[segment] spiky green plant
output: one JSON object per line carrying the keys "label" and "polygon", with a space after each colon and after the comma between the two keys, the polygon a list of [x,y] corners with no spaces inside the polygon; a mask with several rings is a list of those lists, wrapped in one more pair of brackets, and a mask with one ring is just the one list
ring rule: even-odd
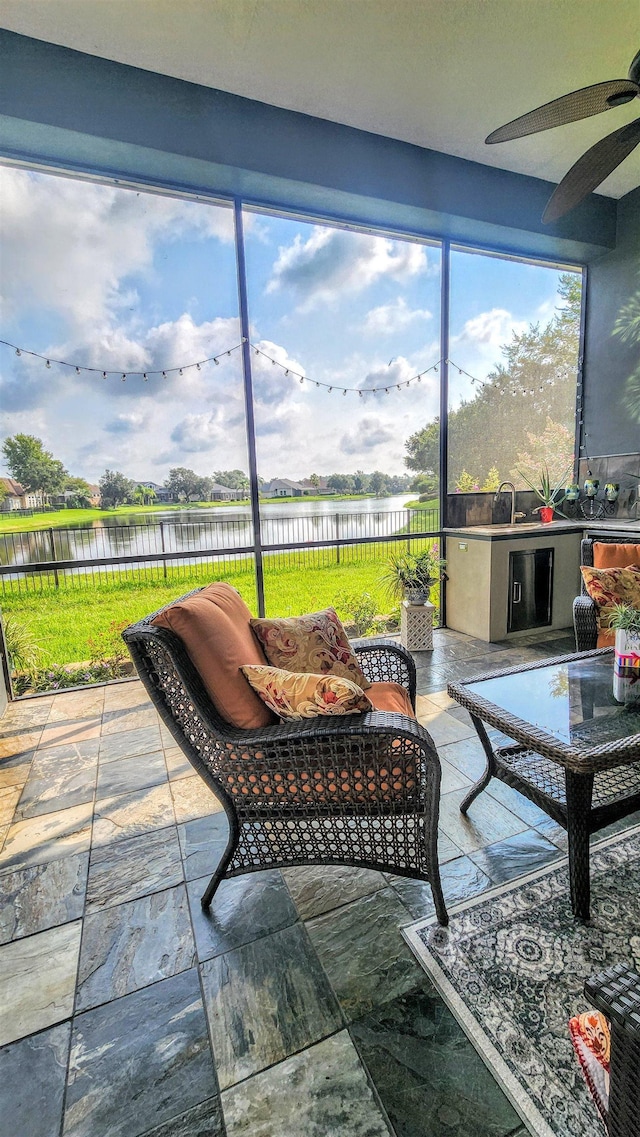
{"label": "spiky green plant", "polygon": [[13,672],[35,673],[41,664],[45,653],[38,644],[32,632],[14,616],[9,615],[3,618],[4,637]]}
{"label": "spiky green plant", "polygon": [[567,479],[573,474],[573,464],[569,465],[557,480],[552,481],[547,464],[540,469],[538,485],[532,481],[526,473],[519,469],[517,472],[530,489],[535,492],[543,505],[532,512],[538,512],[541,507],[552,507],[564,516],[558,506],[565,499]]}
{"label": "spiky green plant", "polygon": [[608,615],[607,621],[610,628],[615,631],[622,630],[629,632],[634,635],[640,636],[640,609],[631,606],[623,603],[618,603],[613,605]]}

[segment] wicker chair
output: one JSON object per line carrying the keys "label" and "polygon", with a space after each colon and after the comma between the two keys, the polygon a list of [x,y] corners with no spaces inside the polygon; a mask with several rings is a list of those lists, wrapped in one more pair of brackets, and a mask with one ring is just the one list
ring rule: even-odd
{"label": "wicker chair", "polygon": [[[230,825],[226,850],[201,899],[202,907],[207,910],[221,880],[267,868],[312,864],[361,866],[429,881],[439,923],[448,923],[438,867],[437,844],[441,767],[431,735],[414,719],[397,713],[375,711],[364,714],[290,721],[247,731],[230,725],[217,712],[181,640],[172,631],[152,624],[155,612],[122,632],[140,677],[159,714],[198,773],[221,802]],[[415,708],[416,679],[414,659],[399,643],[366,639],[352,644],[364,673],[372,681],[401,683]]]}
{"label": "wicker chair", "polygon": [[640,976],[627,965],[620,963],[593,977],[585,983],[585,994],[594,1007],[603,1013],[609,1022],[611,1039],[609,1099],[607,1119],[608,1137],[640,1137]]}
{"label": "wicker chair", "polygon": [[[595,602],[588,596],[583,580],[581,586],[581,595],[574,600],[573,611],[574,627],[577,651],[586,651],[595,649],[597,645],[598,634],[597,609]],[[581,565],[593,567],[594,561],[594,542],[611,544],[620,543],[621,537],[598,536],[597,538],[589,537],[584,538],[581,543]],[[630,543],[635,543],[634,538],[630,538]]]}

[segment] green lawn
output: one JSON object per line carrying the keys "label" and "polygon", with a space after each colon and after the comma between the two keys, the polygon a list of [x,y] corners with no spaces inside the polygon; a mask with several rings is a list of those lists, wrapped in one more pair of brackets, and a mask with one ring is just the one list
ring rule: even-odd
{"label": "green lawn", "polygon": [[[216,570],[207,564],[169,570],[167,579],[126,579],[122,573],[113,579],[61,575],[59,589],[49,586],[37,591],[3,594],[0,605],[4,614],[12,615],[31,632],[46,655],[44,661],[47,665],[85,661],[91,654],[89,640],[107,636],[111,625],[133,622],[180,595],[213,579],[223,579],[238,588],[253,613],[257,610],[252,562],[248,561]],[[347,554],[340,565],[330,561],[333,551],[322,558],[312,551],[292,557],[274,555],[265,557],[265,598],[267,614],[286,616],[312,611],[334,605],[345,622],[349,622],[353,607],[343,599],[368,593],[374,597],[378,614],[388,614],[393,606],[379,581],[388,557],[388,546],[369,546],[363,559],[349,560]],[[432,594],[433,603],[438,602],[437,587]]]}

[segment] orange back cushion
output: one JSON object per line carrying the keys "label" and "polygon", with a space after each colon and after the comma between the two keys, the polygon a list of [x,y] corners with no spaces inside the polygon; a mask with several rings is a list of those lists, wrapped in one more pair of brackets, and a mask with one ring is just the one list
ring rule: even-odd
{"label": "orange back cushion", "polygon": [[222,581],[208,585],[198,593],[164,609],[153,620],[154,625],[171,630],[181,639],[213,703],[221,717],[234,726],[246,729],[258,728],[276,722],[275,717],[252,689],[241,671],[243,664],[265,665],[267,661],[252,632],[250,625],[251,613],[235,589]]}
{"label": "orange back cushion", "polygon": [[594,568],[626,567],[633,565],[640,566],[640,543],[624,543],[620,544],[614,543],[594,542],[593,549]]}

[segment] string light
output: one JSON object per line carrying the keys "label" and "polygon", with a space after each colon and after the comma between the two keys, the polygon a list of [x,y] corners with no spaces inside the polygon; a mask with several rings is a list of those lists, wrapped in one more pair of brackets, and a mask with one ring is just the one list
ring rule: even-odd
{"label": "string light", "polygon": [[[171,367],[144,372],[123,372],[120,368],[107,369],[83,365],[65,360],[50,358],[40,353],[23,348],[8,341],[0,339],[0,344],[14,349],[16,356],[20,357],[24,355],[43,360],[47,368],[51,370],[52,364],[72,369],[79,375],[84,372],[100,375],[105,379],[110,375],[139,376],[148,380],[148,376],[159,375],[166,377],[170,374],[178,374],[182,377],[185,368],[195,367],[199,372],[203,365],[210,362],[219,365],[219,359],[213,356],[194,362],[186,363],[180,366]],[[247,341],[244,337],[241,342],[223,352],[229,357]]]}
{"label": "string light", "polygon": [[[317,389],[324,388],[330,394],[335,389],[345,395],[349,393],[357,394],[361,399],[367,394],[375,395],[383,391],[388,395],[392,391],[410,387],[414,381],[421,382],[422,377],[431,373],[438,375],[442,363],[452,366],[457,370],[459,376],[465,376],[473,385],[477,385],[481,388],[492,385],[489,380],[482,380],[467,371],[449,358],[439,360],[424,370],[403,381],[378,387],[344,387],[326,383],[296,372],[243,337],[240,343],[220,353],[229,357],[247,342],[257,356],[261,356],[271,362],[272,366],[280,367],[286,377],[297,377],[302,386],[305,382],[314,383]],[[110,374],[115,375],[118,371],[86,366],[63,360],[53,359],[0,339],[0,344],[14,349],[16,356],[28,355],[43,360],[47,368],[51,370],[52,363],[73,369],[78,376],[83,372],[101,374],[105,381]],[[171,374],[177,374],[182,378],[185,369],[194,367],[200,372],[204,364],[212,362],[218,367],[220,363],[220,356],[212,356],[205,359],[173,367],[144,372],[120,372],[122,381],[128,377],[139,376],[147,383],[150,376],[160,375],[165,379]],[[514,397],[542,392],[546,386],[553,385],[553,377],[546,379],[535,388],[496,392],[500,394],[510,394]],[[389,365],[395,361],[395,356]]]}

